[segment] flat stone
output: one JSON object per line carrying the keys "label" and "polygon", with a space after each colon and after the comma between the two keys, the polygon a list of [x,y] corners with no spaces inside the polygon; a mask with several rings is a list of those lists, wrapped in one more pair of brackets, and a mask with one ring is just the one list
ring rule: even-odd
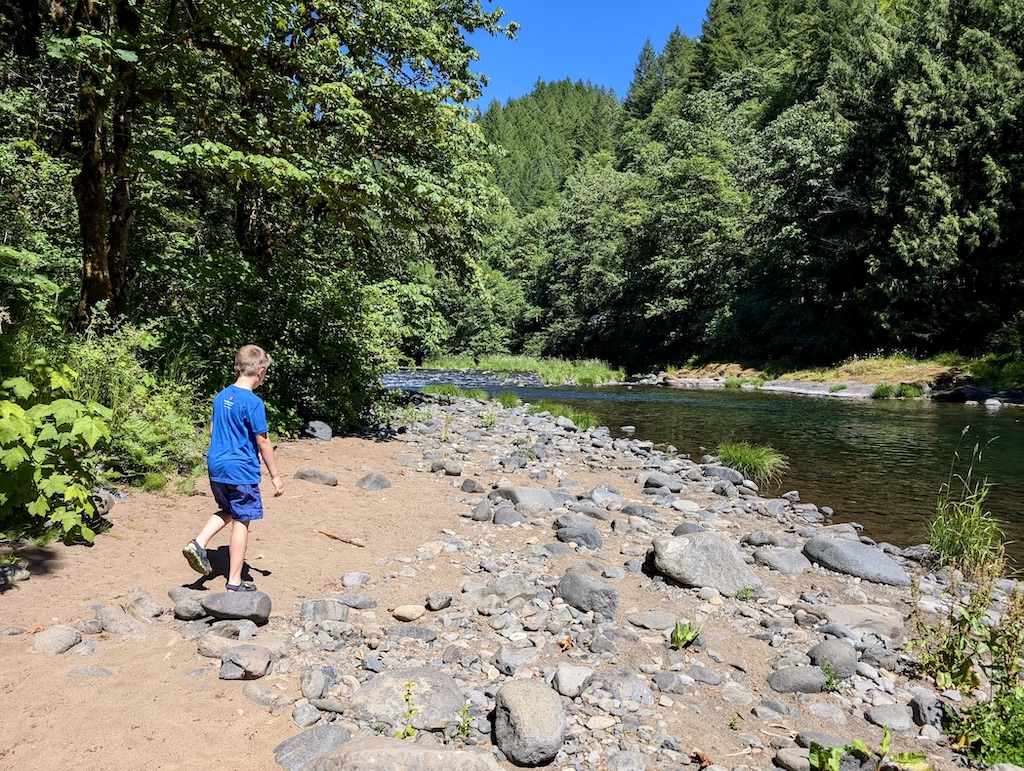
{"label": "flat stone", "polygon": [[33,651],[38,652],[59,655],[69,650],[82,641],[82,635],[78,630],[68,625],[55,625],[35,634],[33,642]]}
{"label": "flat stone", "polygon": [[346,742],[311,761],[308,765],[294,768],[304,771],[353,771],[361,769],[392,769],[404,771],[436,771],[441,768],[447,771],[501,771],[501,767],[489,753],[480,750],[460,749],[450,749],[419,744],[388,737],[379,736],[375,737],[358,737]]}
{"label": "flat stone", "polygon": [[871,582],[907,588],[911,583],[909,575],[894,560],[879,549],[857,541],[838,538],[814,537],[804,545],[804,554],[811,560],[830,570],[858,577]]}
{"label": "flat stone", "polygon": [[297,470],[294,475],[295,478],[315,484],[327,486],[338,486],[338,479],[335,473],[325,470],[304,467]]}
{"label": "flat stone", "polygon": [[223,592],[215,593],[205,597],[201,601],[201,605],[208,614],[218,619],[248,619],[259,625],[267,624],[272,607],[271,597],[259,590],[250,592]]}
{"label": "flat stone", "polygon": [[355,486],[363,490],[373,492],[379,491],[390,488],[392,485],[391,481],[382,474],[373,472],[364,476],[355,482]]}
{"label": "flat stone", "polygon": [[426,609],[423,605],[415,604],[407,604],[396,607],[392,612],[393,617],[400,621],[409,622],[417,620],[426,613]]}
{"label": "flat stone", "polygon": [[821,693],[824,689],[827,679],[825,674],[819,667],[805,666],[788,667],[774,671],[769,675],[767,680],[770,687],[775,691],[781,693]]}

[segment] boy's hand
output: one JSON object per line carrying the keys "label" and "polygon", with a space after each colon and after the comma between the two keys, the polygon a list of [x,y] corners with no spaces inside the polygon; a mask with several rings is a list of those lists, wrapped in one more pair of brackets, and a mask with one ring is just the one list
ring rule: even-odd
{"label": "boy's hand", "polygon": [[274,496],[278,497],[282,495],[284,490],[284,486],[282,478],[278,475],[274,475],[271,479],[272,483],[274,487]]}

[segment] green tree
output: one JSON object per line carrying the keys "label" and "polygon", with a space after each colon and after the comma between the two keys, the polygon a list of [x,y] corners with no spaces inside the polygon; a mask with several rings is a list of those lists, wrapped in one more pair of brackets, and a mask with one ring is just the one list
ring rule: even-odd
{"label": "green tree", "polygon": [[488,14],[477,0],[428,6],[412,1],[298,4],[283,2],[182,4],[167,0],[142,5],[125,0],[105,4],[25,1],[18,16],[3,31],[19,73],[39,72],[42,53],[53,60],[52,88],[72,90],[75,110],[57,122],[75,138],[62,150],[79,158],[73,182],[82,248],[83,278],[77,320],[85,324],[95,303],[106,300],[116,309],[123,303],[135,206],[133,182],[152,170],[210,180],[233,191],[235,234],[242,254],[265,269],[289,231],[279,220],[285,201],[298,203],[344,227],[361,252],[368,252],[384,230],[400,228],[417,232],[440,253],[461,254],[474,239],[473,222],[482,204],[482,140],[463,105],[477,96],[481,78],[468,69],[474,55],[464,36],[478,29],[499,33],[500,9]]}

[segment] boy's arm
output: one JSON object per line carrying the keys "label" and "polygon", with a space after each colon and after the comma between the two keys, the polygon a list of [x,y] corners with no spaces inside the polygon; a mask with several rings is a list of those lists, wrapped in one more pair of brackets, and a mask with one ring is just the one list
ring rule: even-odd
{"label": "boy's arm", "polygon": [[280,476],[277,469],[273,446],[266,433],[256,434],[257,449],[265,464],[271,476],[271,480],[273,484],[275,497],[282,495],[284,488],[283,481]]}

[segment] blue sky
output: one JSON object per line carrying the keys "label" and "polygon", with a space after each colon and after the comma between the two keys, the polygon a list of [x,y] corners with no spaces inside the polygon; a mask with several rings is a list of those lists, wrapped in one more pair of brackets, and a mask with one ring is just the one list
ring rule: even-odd
{"label": "blue sky", "polygon": [[490,80],[479,106],[484,110],[493,99],[503,102],[530,93],[538,78],[548,82],[568,78],[614,89],[620,99],[625,97],[639,54],[648,36],[657,51],[662,49],[671,31],[678,26],[686,35],[699,36],[709,0],[550,0],[499,0],[483,4],[489,11],[498,6],[506,11],[502,21],[517,21],[520,25],[516,41],[476,34],[469,41],[482,54],[475,69],[488,75]]}

